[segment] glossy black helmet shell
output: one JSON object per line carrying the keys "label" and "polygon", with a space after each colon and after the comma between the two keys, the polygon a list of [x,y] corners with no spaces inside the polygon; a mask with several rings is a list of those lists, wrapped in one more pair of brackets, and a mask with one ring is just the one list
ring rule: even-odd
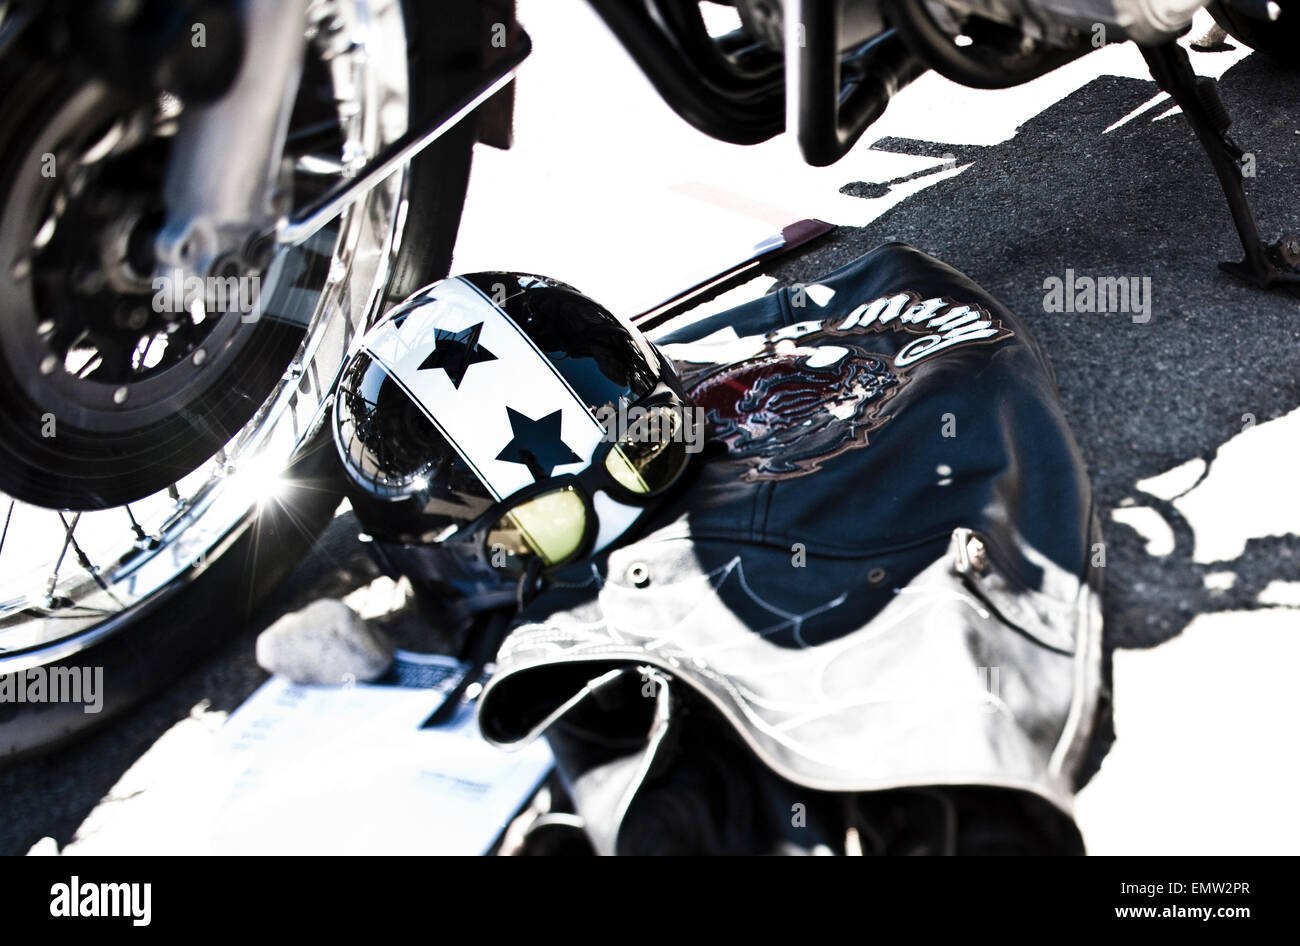
{"label": "glossy black helmet shell", "polygon": [[[427,305],[437,305],[437,289],[454,280],[446,280],[416,292],[369,331],[345,366],[337,388],[332,432],[347,478],[349,500],[367,532],[380,541],[404,544],[437,543],[482,513],[494,501],[491,492],[404,386],[374,353],[414,313]],[[571,286],[539,275],[486,271],[453,278],[473,288],[518,326],[555,368],[592,414],[625,400],[633,405],[663,382],[680,394],[681,388],[670,364],[638,331]],[[521,405],[530,402],[528,390],[508,391],[508,396]]]}

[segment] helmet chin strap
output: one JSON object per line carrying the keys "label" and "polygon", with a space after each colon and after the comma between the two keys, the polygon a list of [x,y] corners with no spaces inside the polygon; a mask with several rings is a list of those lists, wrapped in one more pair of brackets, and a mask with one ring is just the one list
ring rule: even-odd
{"label": "helmet chin strap", "polygon": [[645,507],[639,507],[620,503],[613,499],[605,491],[596,491],[592,497],[592,503],[599,522],[599,528],[591,554],[598,553],[620,537],[647,511]]}

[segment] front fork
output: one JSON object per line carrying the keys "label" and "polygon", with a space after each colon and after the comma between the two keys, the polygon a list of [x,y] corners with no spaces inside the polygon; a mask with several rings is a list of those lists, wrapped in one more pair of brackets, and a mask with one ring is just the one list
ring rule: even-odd
{"label": "front fork", "polygon": [[241,10],[246,50],[239,70],[225,94],[211,103],[185,108],[172,149],[164,186],[167,216],[155,239],[154,250],[160,272],[177,271],[202,277],[227,270],[242,273],[259,268],[259,258],[266,245],[255,238],[274,226],[282,201],[278,192],[285,139],[300,78],[306,41],[308,0],[242,0]]}
{"label": "front fork", "polygon": [[[480,140],[497,147],[509,147],[512,103],[505,90],[532,45],[514,18],[514,0],[485,0],[485,18],[504,28],[501,48],[496,41],[481,68],[466,68],[450,83],[443,100],[412,117],[409,130],[305,207],[294,210],[279,189],[286,134],[301,75],[309,28],[334,29],[328,3],[317,0],[173,0],[172,16],[160,19],[149,6],[94,0],[76,33],[80,55],[112,84],[140,95],[155,95],[158,88],[176,88],[185,104],[167,168],[164,192],[167,215],[153,242],[158,276],[226,276],[263,268],[275,248],[300,244],[406,164],[438,138],[486,104],[480,123]],[[81,0],[51,0],[72,22]],[[210,48],[201,46],[205,23]],[[349,37],[341,34],[332,41],[346,43]],[[0,47],[13,38],[0,34]]]}

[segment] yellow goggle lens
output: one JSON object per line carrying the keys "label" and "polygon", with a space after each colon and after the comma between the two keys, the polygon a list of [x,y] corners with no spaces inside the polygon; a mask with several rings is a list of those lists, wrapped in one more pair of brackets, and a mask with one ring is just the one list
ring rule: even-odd
{"label": "yellow goggle lens", "polygon": [[536,554],[546,566],[558,564],[573,555],[580,547],[586,528],[586,507],[581,497],[573,487],[565,487],[533,498],[515,507],[498,521],[488,533],[488,552],[497,567],[508,566],[508,562],[496,561],[501,554],[511,559]]}
{"label": "yellow goggle lens", "polygon": [[610,451],[605,461],[606,470],[618,483],[634,493],[643,494],[653,492],[667,485],[677,476],[686,460],[685,444],[680,435],[682,419],[678,410],[671,406],[660,406],[649,409],[630,426],[626,436]]}

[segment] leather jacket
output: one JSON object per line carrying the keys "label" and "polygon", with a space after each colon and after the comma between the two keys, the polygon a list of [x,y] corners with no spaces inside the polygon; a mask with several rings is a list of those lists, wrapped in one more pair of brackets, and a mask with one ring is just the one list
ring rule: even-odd
{"label": "leather jacket", "polygon": [[[1050,364],[1022,322],[969,278],[911,247],[888,243],[807,286],[786,288],[719,314],[673,326],[653,338],[708,418],[708,445],[682,484],[635,533],[596,559],[564,570],[518,618],[480,702],[480,726],[486,738],[507,748],[546,734],[597,850],[843,851],[907,849],[905,821],[932,817],[933,850],[1081,851],[1070,809],[1105,702],[1098,570],[1092,563],[1100,539],[1086,470],[1059,403]],[[665,811],[690,803],[702,814]],[[682,841],[664,840],[688,822]]]}

